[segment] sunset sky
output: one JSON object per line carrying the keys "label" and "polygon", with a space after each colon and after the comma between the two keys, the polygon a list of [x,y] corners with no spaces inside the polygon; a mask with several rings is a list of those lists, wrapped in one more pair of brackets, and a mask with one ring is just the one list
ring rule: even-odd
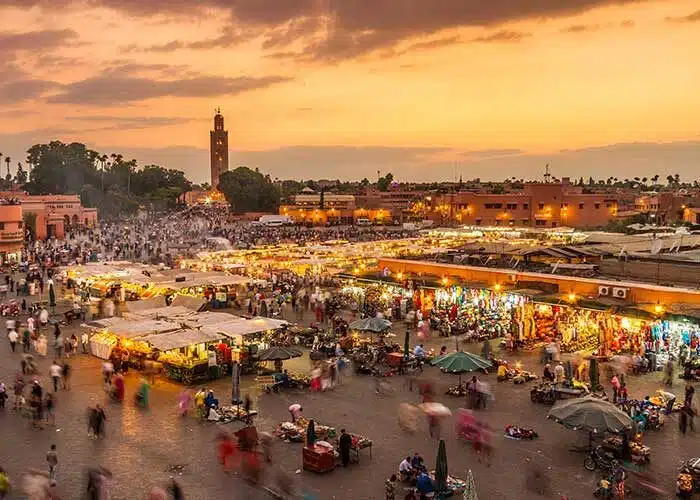
{"label": "sunset sky", "polygon": [[126,157],[183,170],[196,182],[209,181],[208,133],[215,108],[221,106],[230,138],[231,168],[244,163],[281,178],[375,178],[377,170],[393,172],[397,180],[444,180],[459,176],[501,180],[507,177],[539,178],[549,162],[555,175],[617,177],[680,173],[683,178],[700,178],[700,0],[161,0],[0,0],[0,152],[13,158],[13,167],[32,143],[54,139],[83,142],[103,152],[121,152]]}

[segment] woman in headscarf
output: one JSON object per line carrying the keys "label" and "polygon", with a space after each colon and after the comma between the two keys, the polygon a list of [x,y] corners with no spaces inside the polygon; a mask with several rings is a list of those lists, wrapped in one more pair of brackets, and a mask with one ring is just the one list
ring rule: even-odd
{"label": "woman in headscarf", "polygon": [[192,404],[192,395],[190,389],[184,389],[180,394],[178,398],[178,410],[181,417],[185,417],[187,414]]}
{"label": "woman in headscarf", "polygon": [[125,386],[124,379],[120,372],[114,377],[112,393],[114,399],[119,402],[123,402],[125,390]]}

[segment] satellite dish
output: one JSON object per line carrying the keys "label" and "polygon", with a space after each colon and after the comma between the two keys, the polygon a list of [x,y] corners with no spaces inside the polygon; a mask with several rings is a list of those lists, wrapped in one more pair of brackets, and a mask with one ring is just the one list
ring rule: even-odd
{"label": "satellite dish", "polygon": [[663,248],[664,245],[662,240],[658,239],[654,240],[651,246],[651,254],[655,255],[660,253]]}

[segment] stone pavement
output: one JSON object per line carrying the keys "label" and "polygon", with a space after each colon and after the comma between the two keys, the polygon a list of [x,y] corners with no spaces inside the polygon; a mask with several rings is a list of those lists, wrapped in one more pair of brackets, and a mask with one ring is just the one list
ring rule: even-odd
{"label": "stone pavement", "polygon": [[[122,407],[108,402],[101,385],[99,359],[83,355],[72,358],[72,388],[57,395],[56,426],[34,431],[27,421],[8,408],[0,417],[0,464],[7,469],[16,485],[27,468],[45,468],[45,453],[54,442],[59,452],[58,491],[63,499],[81,499],[87,466],[100,464],[113,471],[113,499],[143,499],[149,485],[166,483],[173,465],[184,465],[181,480],[188,500],[208,499],[271,498],[266,493],[256,490],[236,476],[224,474],[216,459],[215,435],[222,427],[176,416],[176,397],[182,387],[162,379],[152,391],[151,409],[144,412],[132,404],[138,373],[127,375],[127,397]],[[425,422],[416,435],[407,435],[397,427],[397,406],[402,402],[418,402],[418,393],[409,391],[401,377],[389,379],[393,394],[376,396],[372,377],[348,375],[341,386],[323,394],[298,391],[259,395],[250,376],[243,379],[242,392],[254,394],[260,414],[257,423],[259,430],[271,430],[288,416],[287,408],[293,401],[303,404],[305,417],[367,436],[374,441],[372,462],[364,452],[360,464],[322,476],[295,470],[301,469],[301,445],[277,441],[274,445],[274,466],[294,476],[297,482],[320,499],[383,499],[383,481],[396,470],[402,457],[419,451],[431,468],[434,464],[438,443],[429,437]],[[568,451],[573,444],[584,442],[586,437],[545,419],[548,407],[529,402],[529,384],[519,386],[496,382],[493,374],[483,378],[492,386],[496,401],[482,413],[494,431],[495,453],[491,467],[477,462],[468,445],[456,439],[452,423],[447,422],[441,431],[446,440],[450,473],[462,478],[472,468],[480,498],[489,500],[542,498],[524,490],[525,476],[534,463],[546,469],[555,492],[577,499],[590,498],[599,475],[583,469],[583,454]],[[678,461],[700,454],[697,435],[681,436],[674,416],[661,431],[647,433],[646,442],[652,449],[652,460],[648,470],[660,485],[672,494]],[[107,408],[106,439],[94,441],[86,433],[86,408],[98,402]],[[442,395],[449,385],[456,383],[456,378],[427,367],[423,378],[435,381],[439,400],[454,410],[463,405],[462,399]],[[0,379],[11,388],[21,354],[11,354],[7,340],[0,340]],[[659,373],[641,377],[627,377],[632,397],[642,397],[660,387]],[[502,430],[508,423],[534,428],[541,437],[529,443],[504,439]],[[230,381],[223,379],[208,384],[224,402],[230,393]],[[40,361],[40,377],[45,388],[49,387],[48,373],[51,357]],[[528,369],[541,371],[534,354],[518,356]],[[288,363],[291,369],[309,366],[308,355]],[[455,344],[433,338],[429,345]],[[76,325],[62,329],[66,335],[78,330]],[[236,431],[242,424],[228,424],[223,428]],[[675,392],[682,398],[683,386],[678,382]],[[397,338],[402,339],[401,326],[396,326]],[[469,349],[478,352],[481,346],[471,345]],[[9,498],[22,498],[15,493]]]}

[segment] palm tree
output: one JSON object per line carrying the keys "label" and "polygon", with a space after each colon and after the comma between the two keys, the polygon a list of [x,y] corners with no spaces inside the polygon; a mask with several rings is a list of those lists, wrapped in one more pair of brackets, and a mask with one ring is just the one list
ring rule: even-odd
{"label": "palm tree", "polygon": [[656,185],[660,177],[659,174],[655,174],[651,179],[651,180],[655,186]]}
{"label": "palm tree", "polygon": [[7,172],[6,177],[7,179],[11,179],[10,169],[11,157],[7,156],[6,155],[5,160],[7,168]]}

